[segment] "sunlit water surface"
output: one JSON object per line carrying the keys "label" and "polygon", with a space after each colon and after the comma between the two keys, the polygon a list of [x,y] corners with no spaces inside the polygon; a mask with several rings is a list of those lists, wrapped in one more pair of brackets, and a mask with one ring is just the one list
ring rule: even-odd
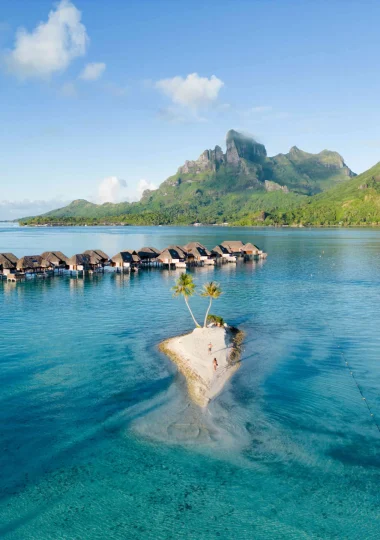
{"label": "sunlit water surface", "polygon": [[[0,283],[0,401],[0,537],[8,539],[141,539],[380,538],[380,434],[374,422],[380,422],[380,230],[322,230],[195,228],[20,228],[0,224],[0,251],[11,251],[19,256],[57,249],[70,256],[85,249],[101,248],[111,256],[123,249],[184,243],[195,238],[210,248],[227,238],[252,241],[270,253],[267,261],[193,270],[198,287],[215,277],[225,292],[212,309],[246,332],[241,368],[205,412],[190,404],[182,375],[156,348],[162,339],[191,329],[191,320],[183,302],[172,298],[170,289],[177,273],[154,269],[124,276],[108,273],[82,279],[63,277],[16,284]],[[205,299],[193,298],[194,311],[201,318],[205,310]],[[375,416],[370,414],[350,372],[351,369]]]}

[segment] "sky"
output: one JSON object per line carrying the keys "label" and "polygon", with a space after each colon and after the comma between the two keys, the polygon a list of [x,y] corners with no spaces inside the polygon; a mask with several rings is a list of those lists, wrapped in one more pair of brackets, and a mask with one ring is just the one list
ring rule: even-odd
{"label": "sky", "polygon": [[154,189],[188,159],[196,159],[204,149],[219,145],[225,148],[225,134],[231,128],[249,133],[266,146],[269,155],[287,152],[293,144],[309,152],[318,152],[326,148],[340,152],[350,168],[359,174],[380,160],[380,34],[378,30],[380,3],[376,0],[345,1],[331,0],[235,0],[203,1],[161,0],[2,0],[0,7],[0,219],[11,219],[36,214],[62,206],[74,199],[83,198],[96,202],[138,200],[144,188]]}

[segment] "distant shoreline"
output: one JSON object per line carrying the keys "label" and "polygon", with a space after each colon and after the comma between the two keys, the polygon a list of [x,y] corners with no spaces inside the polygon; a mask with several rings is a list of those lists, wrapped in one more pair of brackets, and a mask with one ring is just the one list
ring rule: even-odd
{"label": "distant shoreline", "polygon": [[63,224],[41,224],[37,225],[31,224],[23,224],[17,221],[0,221],[0,223],[18,223],[21,228],[53,228],[76,227],[88,228],[105,227],[148,227],[152,228],[167,227],[220,228],[235,228],[258,229],[353,229],[357,228],[364,229],[373,229],[380,228],[380,223],[372,224],[364,224],[342,225],[337,224],[321,225],[247,225],[201,224],[197,225],[189,224],[165,224],[159,225],[145,224],[123,224],[119,223],[111,224],[98,223],[86,224],[67,223]]}

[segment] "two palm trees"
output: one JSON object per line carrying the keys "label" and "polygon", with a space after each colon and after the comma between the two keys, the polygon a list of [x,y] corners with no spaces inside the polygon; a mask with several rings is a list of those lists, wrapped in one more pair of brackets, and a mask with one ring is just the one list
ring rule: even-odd
{"label": "two palm trees", "polygon": [[[172,288],[174,297],[183,296],[196,327],[201,327],[195,318],[188,301],[189,297],[193,296],[195,293],[196,286],[191,275],[183,272],[179,277],[174,287]],[[201,294],[202,297],[209,297],[209,302],[204,321],[204,327],[206,327],[208,317],[213,300],[218,298],[223,293],[218,283],[212,281],[204,284]]]}

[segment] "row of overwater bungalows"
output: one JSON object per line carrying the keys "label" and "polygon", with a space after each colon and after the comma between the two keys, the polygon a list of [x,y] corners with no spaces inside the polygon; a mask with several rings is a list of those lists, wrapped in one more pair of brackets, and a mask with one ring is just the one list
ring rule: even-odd
{"label": "row of overwater bungalows", "polygon": [[68,258],[60,251],[45,252],[40,255],[25,256],[19,259],[11,253],[0,253],[0,275],[12,281],[18,281],[29,275],[33,275],[37,277],[45,277],[66,271],[77,273],[103,271],[106,266],[114,268],[118,271],[132,271],[149,266],[159,266],[169,268],[181,268],[229,263],[236,263],[239,258],[244,260],[266,258],[266,254],[256,246],[250,243],[246,244],[240,241],[226,241],[210,250],[198,242],[191,242],[183,246],[175,245],[170,245],[163,250],[159,250],[153,247],[144,247],[139,250],[123,250],[110,258],[105,252],[99,249],[86,251]]}

